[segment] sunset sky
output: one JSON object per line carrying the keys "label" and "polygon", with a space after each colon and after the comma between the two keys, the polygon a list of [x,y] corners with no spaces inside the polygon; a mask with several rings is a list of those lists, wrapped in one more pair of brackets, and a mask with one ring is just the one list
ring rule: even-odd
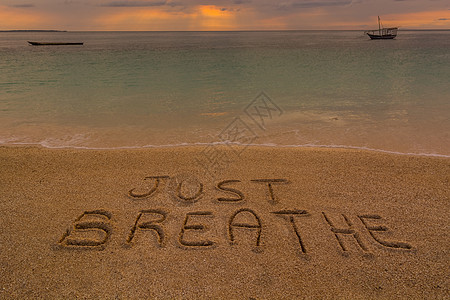
{"label": "sunset sky", "polygon": [[201,0],[37,0],[0,0],[0,30],[23,29],[93,30],[253,30],[328,29],[369,29],[377,26],[377,15],[380,15],[385,26],[398,26],[404,29],[450,29],[450,0],[444,0],[284,0],[280,1],[262,0],[219,0],[213,1]]}

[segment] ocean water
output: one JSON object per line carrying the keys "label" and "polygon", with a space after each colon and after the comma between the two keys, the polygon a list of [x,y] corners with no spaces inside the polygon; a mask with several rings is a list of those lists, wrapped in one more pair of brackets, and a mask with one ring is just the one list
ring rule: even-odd
{"label": "ocean water", "polygon": [[[276,31],[270,32],[116,32],[0,33],[0,145],[23,144],[38,144],[48,147],[112,148],[129,147],[151,147],[218,143],[249,144],[273,146],[316,146],[364,148],[393,152],[450,156],[450,31],[400,31],[396,40],[372,41],[360,31]],[[27,40],[84,42],[84,46],[28,46]]]}

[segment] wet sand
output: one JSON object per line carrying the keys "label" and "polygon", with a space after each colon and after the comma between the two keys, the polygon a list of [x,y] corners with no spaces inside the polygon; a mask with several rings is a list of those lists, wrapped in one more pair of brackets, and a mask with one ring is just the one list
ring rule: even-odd
{"label": "wet sand", "polygon": [[47,299],[141,299],[145,298],[172,299],[283,299],[306,298],[361,299],[443,299],[449,297],[449,235],[450,159],[389,154],[356,150],[297,148],[236,148],[239,155],[225,148],[207,149],[202,147],[128,150],[71,150],[31,147],[0,147],[0,154],[0,276],[0,299],[42,298]]}

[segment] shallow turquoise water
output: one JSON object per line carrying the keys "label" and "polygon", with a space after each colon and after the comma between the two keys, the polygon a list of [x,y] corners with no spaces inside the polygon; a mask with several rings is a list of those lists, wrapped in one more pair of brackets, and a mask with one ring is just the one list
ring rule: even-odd
{"label": "shallow turquoise water", "polygon": [[[359,31],[286,31],[282,32],[78,32],[56,33],[0,33],[0,144],[32,143],[52,147],[77,147],[100,148],[155,146],[220,142],[229,124],[238,116],[253,135],[252,144],[280,145],[317,145],[361,147],[398,152],[450,155],[450,31],[400,31],[397,39],[390,41],[371,41]],[[273,110],[273,115],[264,118],[266,124],[262,129],[243,111],[261,92],[265,92],[282,112]],[[47,41],[84,41],[85,46],[28,46],[26,40]],[[250,140],[236,139],[240,144]],[[269,111],[262,109],[261,116]]]}

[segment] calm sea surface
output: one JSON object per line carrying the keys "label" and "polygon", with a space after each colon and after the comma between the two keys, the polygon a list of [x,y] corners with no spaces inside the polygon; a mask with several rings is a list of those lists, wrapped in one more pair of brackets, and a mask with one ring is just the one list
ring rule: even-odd
{"label": "calm sea surface", "polygon": [[[39,144],[49,147],[76,147],[99,148],[134,147],[211,143],[229,140],[236,143],[253,144],[306,146],[313,145],[358,147],[405,153],[450,155],[450,31],[400,31],[396,40],[372,41],[360,31],[283,31],[279,32],[112,32],[0,33],[0,144]],[[84,46],[28,46],[27,40],[85,42]]]}

